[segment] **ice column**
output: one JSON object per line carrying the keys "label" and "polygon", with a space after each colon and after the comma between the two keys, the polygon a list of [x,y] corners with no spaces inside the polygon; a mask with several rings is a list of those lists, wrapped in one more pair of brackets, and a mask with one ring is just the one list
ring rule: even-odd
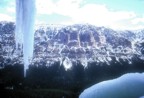
{"label": "ice column", "polygon": [[18,45],[24,46],[23,47],[23,52],[24,68],[24,74],[26,77],[26,71],[28,68],[29,63],[29,59],[33,57],[33,53],[34,39],[34,32],[35,16],[36,9],[35,6],[35,0],[16,0],[16,29],[15,34],[16,46],[18,49]]}

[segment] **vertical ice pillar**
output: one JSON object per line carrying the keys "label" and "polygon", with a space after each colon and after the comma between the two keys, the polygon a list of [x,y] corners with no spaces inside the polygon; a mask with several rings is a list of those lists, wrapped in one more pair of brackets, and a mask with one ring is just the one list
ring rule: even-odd
{"label": "vertical ice pillar", "polygon": [[29,59],[33,57],[33,53],[34,41],[34,32],[35,16],[36,8],[35,4],[35,0],[16,0],[16,29],[15,34],[16,44],[17,48],[19,43],[22,47],[23,45],[23,52],[24,68],[24,74],[26,77],[26,71],[28,68],[29,63]]}
{"label": "vertical ice pillar", "polygon": [[[23,1],[21,0],[16,0],[16,25],[15,36],[16,46],[17,49],[20,44],[22,46],[23,42],[23,30],[22,32],[23,26],[22,27],[23,23],[23,20],[22,22],[23,18]],[[22,48],[22,47],[21,47],[21,48]]]}

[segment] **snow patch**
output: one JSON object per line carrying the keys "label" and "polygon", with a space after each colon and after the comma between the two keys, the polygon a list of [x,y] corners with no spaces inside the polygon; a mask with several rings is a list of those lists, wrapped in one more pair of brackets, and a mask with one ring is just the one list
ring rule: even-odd
{"label": "snow patch", "polygon": [[116,79],[105,81],[99,83],[94,85],[89,88],[88,88],[81,93],[79,97],[80,98],[144,98],[144,97],[140,97],[143,96],[144,92],[144,73],[127,73],[129,74],[124,74],[124,75]]}

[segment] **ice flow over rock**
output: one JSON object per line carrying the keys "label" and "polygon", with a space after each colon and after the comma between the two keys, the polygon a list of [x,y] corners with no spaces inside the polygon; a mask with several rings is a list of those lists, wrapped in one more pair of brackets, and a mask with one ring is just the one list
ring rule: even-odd
{"label": "ice flow over rock", "polygon": [[17,50],[19,48],[23,48],[23,52],[24,66],[24,74],[26,74],[26,70],[28,67],[29,63],[29,59],[32,58],[33,54],[34,37],[34,29],[35,17],[34,19],[35,15],[35,0],[16,0],[16,26],[15,37]]}

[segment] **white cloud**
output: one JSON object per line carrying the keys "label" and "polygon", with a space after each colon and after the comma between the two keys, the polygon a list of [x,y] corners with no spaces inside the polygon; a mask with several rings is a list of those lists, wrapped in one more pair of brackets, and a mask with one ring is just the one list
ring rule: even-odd
{"label": "white cloud", "polygon": [[[88,23],[93,24],[99,26],[104,26],[116,29],[132,29],[143,28],[144,22],[144,16],[137,16],[136,13],[127,11],[116,11],[109,9],[106,5],[90,4],[84,3],[84,0],[46,0],[36,0],[37,12],[38,15],[46,15],[48,19],[48,15],[57,14],[64,16],[66,16],[70,18],[70,20],[67,19],[67,21],[61,21],[61,23],[69,24],[76,23]],[[8,15],[1,13],[0,16],[0,21],[6,20],[11,21],[15,20],[14,19],[14,15],[13,16],[13,17],[9,15],[11,14],[16,14],[15,13],[15,3],[13,2],[11,2],[11,6],[7,7],[6,9],[6,13],[10,13]],[[43,19],[39,20],[42,21]],[[38,19],[37,22],[38,24]],[[60,24],[59,22],[58,24]]]}
{"label": "white cloud", "polygon": [[53,0],[37,0],[36,4],[37,6],[37,12],[40,14],[51,14],[55,13],[67,16],[71,16],[75,11],[77,11],[78,8],[80,3],[83,1],[81,0],[59,0],[56,2],[51,1]]}
{"label": "white cloud", "polygon": [[0,14],[0,21],[14,21],[13,17],[10,16],[6,14]]}
{"label": "white cloud", "polygon": [[73,21],[78,21],[92,23],[92,24],[101,25],[108,26],[112,24],[125,19],[129,19],[135,17],[135,14],[132,12],[127,12],[123,11],[115,12],[108,10],[105,5],[104,5],[88,4],[86,5],[81,8],[77,9],[79,11],[78,13],[80,14],[77,14],[72,17],[75,20]]}
{"label": "white cloud", "polygon": [[15,14],[15,7],[9,7],[6,9],[8,11],[6,12],[13,13]]}
{"label": "white cloud", "polygon": [[142,25],[139,25],[139,22],[144,22],[144,18],[137,18],[137,17],[136,13],[127,11],[113,11],[108,8],[107,7],[106,5],[90,4],[81,5],[83,1],[84,0],[59,0],[56,2],[51,1],[53,0],[37,0],[38,12],[38,13],[43,14],[52,14],[54,13],[59,14],[65,16],[71,17],[72,20],[66,22],[64,22],[69,24],[72,23],[88,23],[100,26],[105,26],[110,27],[116,29],[122,28],[123,29],[133,29],[138,27],[142,27]]}
{"label": "white cloud", "polygon": [[79,6],[82,1],[83,0],[61,0],[56,3],[55,13],[57,13],[67,16],[73,17],[73,15],[78,14],[79,8]]}
{"label": "white cloud", "polygon": [[132,23],[135,24],[143,23],[144,25],[144,17],[140,17],[142,18],[136,18],[132,20]]}
{"label": "white cloud", "polygon": [[37,9],[37,13],[40,14],[52,14],[53,13],[55,8],[56,8],[54,2],[53,4],[52,0],[37,0],[36,3]]}

